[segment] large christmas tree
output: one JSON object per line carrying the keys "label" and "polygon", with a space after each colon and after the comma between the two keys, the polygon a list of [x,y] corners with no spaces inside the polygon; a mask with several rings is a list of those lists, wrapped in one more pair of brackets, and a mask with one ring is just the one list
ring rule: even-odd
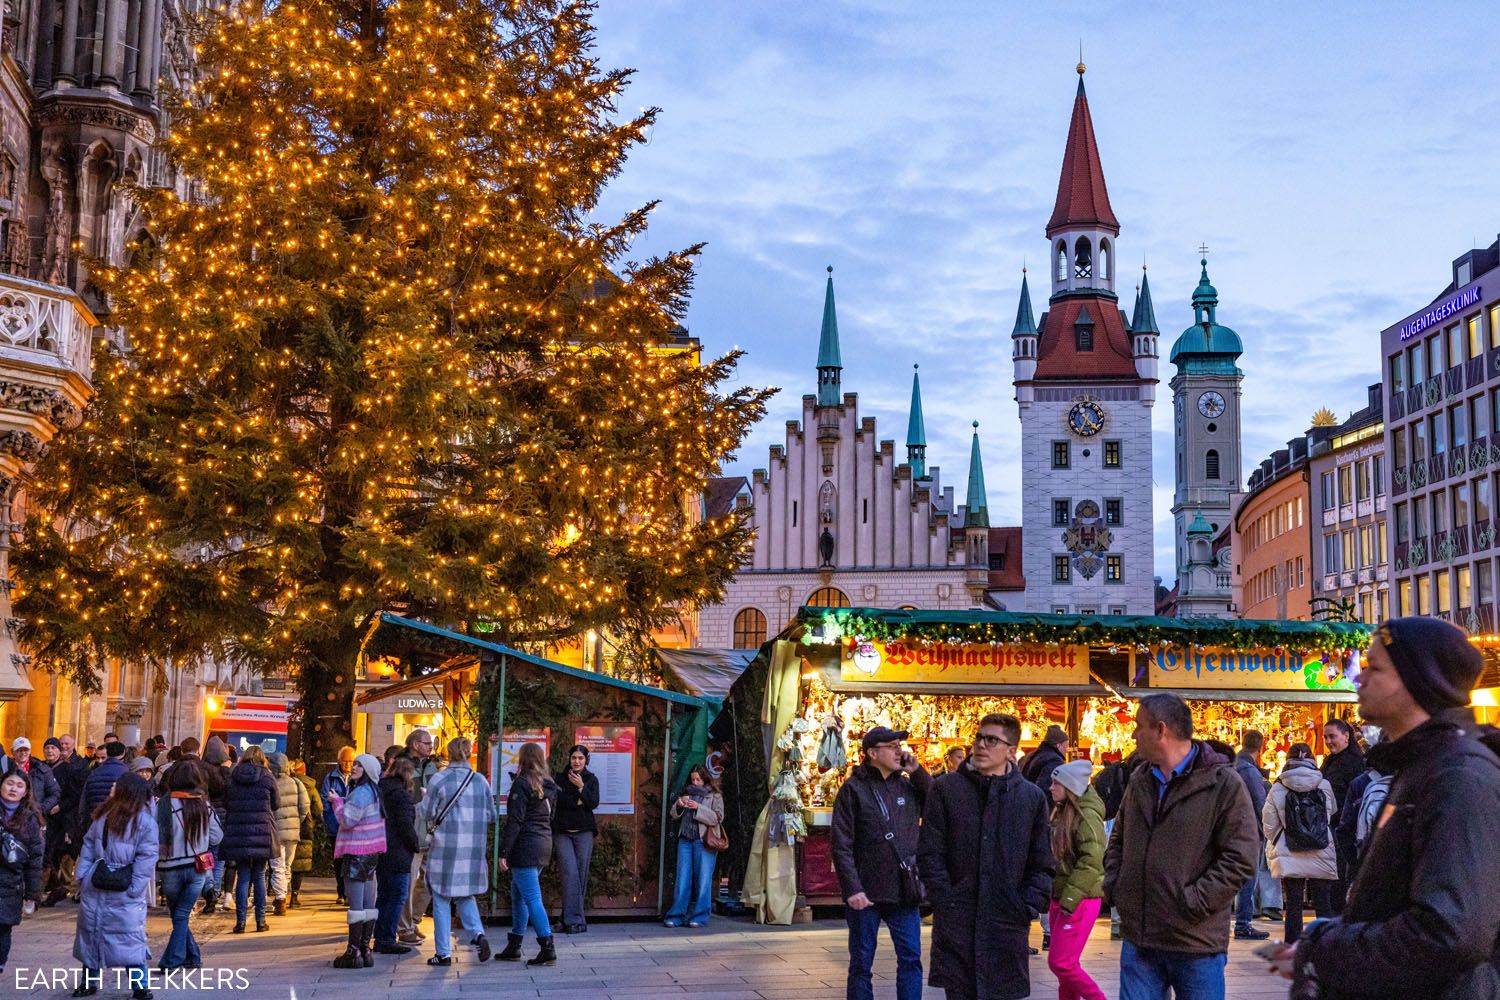
{"label": "large christmas tree", "polygon": [[196,189],[185,200],[166,190],[140,190],[152,226],[127,269],[97,274],[131,347],[99,358],[85,423],[37,465],[28,530],[17,554],[24,635],[40,666],[68,672],[93,688],[110,657],[181,666],[214,658],[294,671],[301,689],[305,751],[324,761],[347,739],[357,650],[369,614],[388,606],[466,627],[485,621],[507,642],[549,640],[600,627],[642,631],[720,593],[747,540],[738,519],[700,520],[689,513],[704,484],[764,412],[765,392],[724,389],[736,356],[701,364],[678,344],[696,248],[631,265],[624,260],[651,207],[603,223],[593,217],[602,189],[652,122],[654,111],[622,119],[615,105],[629,74],[602,71],[590,56],[591,3],[548,0],[261,0],[207,24],[200,50],[205,78],[176,111],[167,153]]}

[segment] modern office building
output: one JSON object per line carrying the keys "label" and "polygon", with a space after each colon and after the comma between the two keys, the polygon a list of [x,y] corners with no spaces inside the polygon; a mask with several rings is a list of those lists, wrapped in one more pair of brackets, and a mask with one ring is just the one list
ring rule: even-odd
{"label": "modern office building", "polygon": [[1390,472],[1391,613],[1435,615],[1475,631],[1495,630],[1496,473],[1500,466],[1500,264],[1500,240],[1485,248],[1467,251],[1452,262],[1451,282],[1430,302],[1386,328],[1381,336],[1386,402],[1385,446]]}

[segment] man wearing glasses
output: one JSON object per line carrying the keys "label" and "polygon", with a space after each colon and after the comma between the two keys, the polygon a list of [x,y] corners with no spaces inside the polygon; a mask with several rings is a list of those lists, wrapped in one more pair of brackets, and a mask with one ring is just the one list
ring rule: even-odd
{"label": "man wearing glasses", "polygon": [[922,994],[920,928],[921,886],[915,869],[921,811],[933,779],[901,745],[909,733],[878,726],[866,733],[861,744],[863,760],[841,787],[834,804],[832,822],[832,858],[846,903],[850,957],[847,985],[847,1000],[873,1000],[871,969],[881,920],[886,923],[897,957],[897,1000],[919,1000]]}
{"label": "man wearing glasses", "polygon": [[918,856],[921,874],[934,914],[929,984],[946,989],[949,1000],[1019,1000],[1030,995],[1028,934],[1031,922],[1049,905],[1054,864],[1050,841],[1048,795],[1021,776],[1014,760],[1021,737],[1021,723],[1011,715],[991,714],[981,719],[969,759],[955,772],[935,781],[924,811]]}

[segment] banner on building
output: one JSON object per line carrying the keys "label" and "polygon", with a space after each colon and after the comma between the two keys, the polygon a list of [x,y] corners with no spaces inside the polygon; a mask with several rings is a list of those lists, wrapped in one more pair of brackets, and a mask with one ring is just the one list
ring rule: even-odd
{"label": "banner on building", "polygon": [[[637,743],[637,728],[633,725],[620,725],[604,723],[589,723],[575,726],[575,742],[589,749],[588,769],[596,775],[600,788],[600,800],[595,812],[599,814],[627,815],[635,813],[635,758]],[[564,786],[569,781],[564,774]]]}
{"label": "banner on building", "polygon": [[1359,653],[1353,651],[1344,655],[1327,655],[1290,649],[1264,649],[1236,650],[1214,647],[1199,648],[1173,646],[1138,655],[1148,660],[1148,684],[1154,688],[1290,691],[1353,691],[1359,668]]}
{"label": "banner on building", "polygon": [[964,644],[894,642],[862,641],[844,650],[840,665],[840,680],[847,682],[1027,685],[1087,685],[1089,681],[1089,647],[1078,645],[968,643]]}

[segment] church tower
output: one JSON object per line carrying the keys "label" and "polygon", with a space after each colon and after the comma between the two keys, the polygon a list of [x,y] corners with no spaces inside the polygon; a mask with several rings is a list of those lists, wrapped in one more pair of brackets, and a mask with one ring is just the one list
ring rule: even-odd
{"label": "church tower", "polygon": [[1155,319],[1138,329],[1121,311],[1115,285],[1119,223],[1110,203],[1079,63],[1079,77],[1054,208],[1046,227],[1051,292],[1047,309],[1036,323],[1025,276],[1012,337],[1015,392],[1022,425],[1023,548],[1026,571],[1025,609],[1034,612],[1151,614],[1154,610],[1151,410],[1158,378]]}
{"label": "church tower", "polygon": [[[1204,257],[1200,280],[1192,296],[1194,324],[1182,332],[1173,346],[1169,360],[1178,369],[1171,381],[1174,408],[1175,490],[1172,509],[1179,594],[1178,616],[1231,617],[1232,595],[1230,568],[1198,552],[1229,523],[1231,493],[1241,491],[1241,383],[1244,375],[1235,362],[1243,352],[1240,338],[1233,330],[1217,323],[1218,293],[1209,280]],[[1150,296],[1143,279],[1143,296]]]}

